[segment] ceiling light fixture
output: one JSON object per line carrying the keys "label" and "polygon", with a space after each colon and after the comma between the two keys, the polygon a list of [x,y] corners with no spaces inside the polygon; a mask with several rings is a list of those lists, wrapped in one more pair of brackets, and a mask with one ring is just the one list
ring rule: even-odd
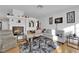
{"label": "ceiling light fixture", "polygon": [[37,8],[43,8],[45,6],[41,5],[37,5]]}

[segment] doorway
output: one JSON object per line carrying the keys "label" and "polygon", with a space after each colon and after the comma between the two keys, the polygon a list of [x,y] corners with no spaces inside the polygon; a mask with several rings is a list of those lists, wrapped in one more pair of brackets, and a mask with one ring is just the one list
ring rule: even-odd
{"label": "doorway", "polygon": [[0,22],[0,30],[2,30],[2,22]]}

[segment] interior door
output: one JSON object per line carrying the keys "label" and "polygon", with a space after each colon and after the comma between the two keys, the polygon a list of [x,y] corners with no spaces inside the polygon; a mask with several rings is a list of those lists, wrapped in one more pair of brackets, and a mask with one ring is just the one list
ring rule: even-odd
{"label": "interior door", "polygon": [[0,22],[0,30],[2,30],[2,22]]}

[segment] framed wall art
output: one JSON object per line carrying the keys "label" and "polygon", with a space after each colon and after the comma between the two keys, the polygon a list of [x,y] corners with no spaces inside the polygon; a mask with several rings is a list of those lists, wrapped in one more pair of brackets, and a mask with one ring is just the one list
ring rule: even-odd
{"label": "framed wall art", "polygon": [[49,17],[49,24],[53,24],[53,17]]}
{"label": "framed wall art", "polygon": [[67,23],[75,23],[75,11],[70,11],[72,12],[68,12],[67,15]]}
{"label": "framed wall art", "polygon": [[55,18],[55,24],[62,23],[63,23],[63,17],[58,17],[60,18]]}

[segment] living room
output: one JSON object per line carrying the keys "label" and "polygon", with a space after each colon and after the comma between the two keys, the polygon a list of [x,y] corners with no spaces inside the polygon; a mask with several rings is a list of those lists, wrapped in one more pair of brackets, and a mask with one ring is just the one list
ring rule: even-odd
{"label": "living room", "polygon": [[79,12],[79,5],[0,5],[0,34],[0,52],[3,53],[78,53],[79,51],[79,23],[78,25],[79,21],[79,16],[78,18]]}

